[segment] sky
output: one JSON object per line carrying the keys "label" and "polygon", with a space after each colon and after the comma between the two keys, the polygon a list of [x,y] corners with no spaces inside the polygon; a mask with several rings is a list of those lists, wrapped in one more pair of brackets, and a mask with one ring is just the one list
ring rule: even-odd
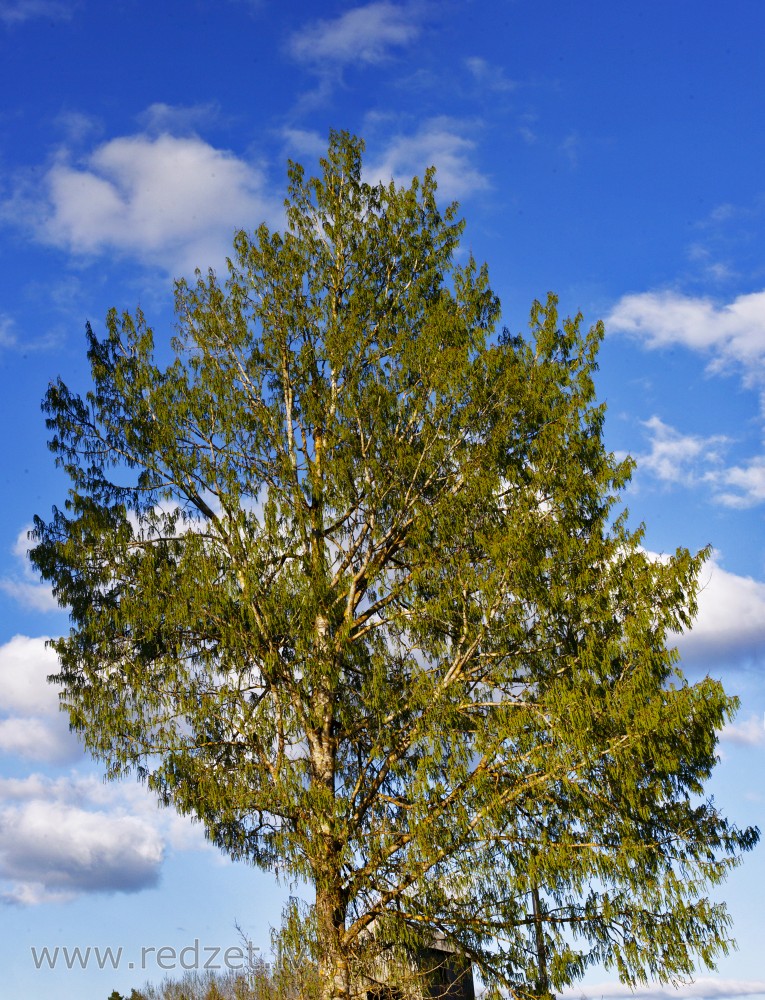
{"label": "sky", "polygon": [[[695,629],[678,640],[684,670],[692,681],[710,673],[741,699],[739,715],[721,735],[720,763],[708,789],[733,821],[765,827],[765,236],[765,4],[758,0],[644,2],[603,0],[375,0],[371,3],[237,0],[0,0],[0,481],[0,966],[8,996],[98,1000],[195,963],[236,964],[243,937],[265,952],[287,896],[305,890],[220,856],[188,821],[158,807],[137,782],[106,784],[69,730],[46,677],[56,666],[45,639],[65,632],[69,622],[25,562],[29,522],[63,501],[67,485],[47,449],[40,401],[51,379],[87,391],[84,324],[103,332],[106,311],[141,306],[157,331],[172,332],[172,279],[209,266],[222,271],[235,229],[281,225],[288,158],[314,172],[331,129],[346,129],[366,139],[365,177],[406,183],[433,163],[443,204],[457,199],[467,223],[462,247],[487,263],[506,327],[523,333],[532,301],[554,290],[564,313],[606,322],[597,391],[607,405],[606,444],[638,461],[626,498],[632,525],[646,525],[645,546],[656,553],[711,545]],[[765,997],[764,847],[749,854],[718,895],[729,904],[739,949],[689,985],[638,990],[639,997]],[[613,974],[595,968],[570,997],[626,997]]]}

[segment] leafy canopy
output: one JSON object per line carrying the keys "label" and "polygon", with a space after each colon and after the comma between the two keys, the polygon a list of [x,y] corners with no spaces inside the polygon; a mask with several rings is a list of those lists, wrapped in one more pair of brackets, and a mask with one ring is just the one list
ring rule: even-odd
{"label": "leafy canopy", "polygon": [[363,181],[360,140],[334,133],[317,179],[290,165],[285,231],[239,232],[225,284],[211,272],[175,286],[178,332],[170,365],[156,362],[153,333],[141,312],[109,315],[103,340],[87,330],[93,387],[83,399],[58,381],[44,398],[52,450],[72,481],[65,507],[35,522],[33,561],[71,615],[71,633],[54,642],[70,720],[113,778],[133,769],[165,803],[201,820],[210,839],[233,857],[314,884],[313,934],[324,996],[347,996],[379,971],[382,950],[431,941],[436,933],[473,960],[488,985],[541,996],[576,979],[592,961],[602,961],[626,982],[684,977],[728,948],[727,913],[705,895],[756,841],[757,831],[733,828],[702,792],[715,761],[716,733],[736,705],[711,678],[690,686],[679,671],[667,636],[692,622],[701,554],[649,559],[615,505],[631,471],[605,449],[593,380],[602,327],[582,333],[580,317],[559,322],[554,296],[532,308],[530,338],[494,335],[500,309],[483,266],[457,263],[461,226],[454,206],[439,210],[432,170],[406,188]]}

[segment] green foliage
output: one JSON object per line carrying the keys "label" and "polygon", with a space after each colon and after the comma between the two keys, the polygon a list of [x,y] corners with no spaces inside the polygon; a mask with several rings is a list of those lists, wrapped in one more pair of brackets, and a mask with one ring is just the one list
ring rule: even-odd
{"label": "green foliage", "polygon": [[495,336],[499,308],[483,266],[456,263],[461,227],[454,207],[438,210],[433,172],[406,188],[367,185],[361,177],[361,142],[335,133],[318,179],[291,165],[285,232],[238,233],[226,284],[212,273],[176,287],[178,334],[173,363],[159,367],[146,318],[110,312],[103,341],[87,330],[93,387],[83,400],[58,381],[44,399],[53,453],[72,481],[66,507],[35,523],[33,561],[72,616],[70,635],[54,642],[71,722],[113,778],[134,769],[165,803],[201,820],[210,839],[235,858],[312,882],[317,897],[307,923],[324,996],[347,996],[389,955],[426,946],[437,931],[474,961],[488,987],[541,996],[570,983],[599,960],[630,984],[687,976],[729,947],[727,913],[705,895],[757,840],[757,831],[733,828],[702,792],[715,762],[716,733],[737,706],[716,681],[687,684],[666,642],[692,620],[701,554],[650,559],[616,505],[632,469],[605,450],[593,382],[602,327],[583,333],[580,317],[560,322],[554,296],[532,308],[530,338]]}
{"label": "green foliage", "polygon": [[321,995],[321,982],[318,975],[320,948],[313,908],[293,896],[283,910],[281,928],[272,930],[272,945],[273,962],[269,964],[266,976],[263,965],[255,970],[257,981],[269,990],[267,1000],[291,1000],[295,997],[305,1000],[317,1000]]}

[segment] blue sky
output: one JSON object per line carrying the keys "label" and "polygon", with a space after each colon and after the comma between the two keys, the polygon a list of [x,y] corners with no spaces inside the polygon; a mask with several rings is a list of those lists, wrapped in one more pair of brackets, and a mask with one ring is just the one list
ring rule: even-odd
{"label": "blue sky", "polygon": [[[765,531],[765,59],[765,7],[760,0],[674,0],[670,3],[540,0],[284,3],[253,0],[0,0],[0,423],[2,427],[0,558],[0,958],[9,995],[94,1000],[162,976],[150,948],[238,946],[236,923],[263,949],[291,887],[220,857],[187,822],[157,808],[138,784],[105,785],[72,736],[44,679],[54,663],[43,642],[68,624],[25,565],[26,527],[63,497],[65,483],[53,467],[38,402],[53,377],[87,389],[83,332],[86,319],[99,331],[108,307],[143,308],[158,331],[172,330],[172,277],[223,263],[235,228],[280,223],[288,157],[314,169],[331,128],[351,130],[367,139],[367,177],[407,181],[435,163],[443,201],[458,199],[467,222],[464,247],[488,263],[507,327],[523,330],[532,300],[555,290],[564,311],[607,322],[598,391],[608,405],[607,443],[639,461],[627,499],[634,524],[646,522],[646,546],[656,552],[712,544],[696,629],[679,643],[689,677],[711,673],[742,699],[740,715],[721,740],[721,763],[710,789],[735,821],[765,826]],[[740,949],[691,986],[641,992],[642,997],[765,997],[763,887],[765,851],[752,853],[724,888]],[[119,968],[36,969],[30,948],[122,946]],[[594,970],[572,996],[619,997],[626,994],[606,972]]]}

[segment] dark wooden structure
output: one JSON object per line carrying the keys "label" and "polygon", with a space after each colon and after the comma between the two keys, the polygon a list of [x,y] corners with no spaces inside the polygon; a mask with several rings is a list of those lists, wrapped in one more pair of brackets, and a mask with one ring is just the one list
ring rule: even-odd
{"label": "dark wooden structure", "polygon": [[403,963],[405,970],[402,977],[400,957],[396,964],[397,972],[393,973],[392,962],[385,959],[384,954],[376,962],[377,972],[366,991],[366,1000],[475,1000],[475,988],[472,965],[469,959],[450,944],[442,934],[435,933],[427,945],[409,951]]}

